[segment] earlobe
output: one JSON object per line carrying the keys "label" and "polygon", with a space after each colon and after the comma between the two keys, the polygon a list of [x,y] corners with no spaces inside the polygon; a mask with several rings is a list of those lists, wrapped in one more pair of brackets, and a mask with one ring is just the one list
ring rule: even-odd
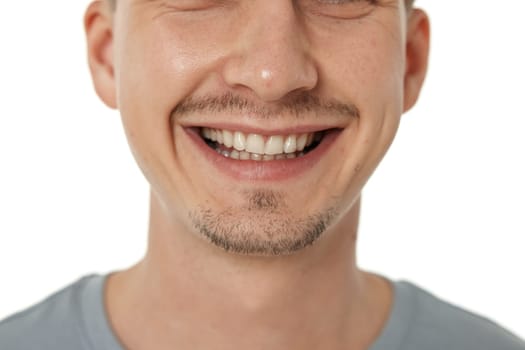
{"label": "earlobe", "polygon": [[416,102],[425,79],[428,65],[430,41],[430,25],[428,16],[424,11],[417,9],[413,9],[409,15],[407,31],[406,54],[406,64],[404,82],[404,112],[408,111]]}
{"label": "earlobe", "polygon": [[103,102],[111,108],[117,108],[116,97],[116,90],[114,70],[113,51],[113,39],[112,14],[106,1],[102,1],[98,0],[91,3],[87,9],[84,18],[84,24],[86,35],[89,66],[94,85],[96,92]]}

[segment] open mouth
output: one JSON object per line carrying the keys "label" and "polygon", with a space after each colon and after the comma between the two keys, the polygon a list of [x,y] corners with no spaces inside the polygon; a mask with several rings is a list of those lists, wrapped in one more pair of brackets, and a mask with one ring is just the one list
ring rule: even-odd
{"label": "open mouth", "polygon": [[292,159],[302,157],[312,151],[322,142],[326,135],[337,129],[332,129],[308,133],[266,136],[252,133],[248,134],[239,131],[208,128],[204,127],[199,129],[199,134],[208,146],[224,157],[239,160],[269,161],[276,160]]}
{"label": "open mouth", "polygon": [[[208,163],[221,173],[237,181],[253,183],[253,181],[259,181],[272,183],[291,180],[297,181],[298,177],[305,175],[324,159],[330,160],[334,157],[325,157],[339,138],[345,128],[332,127],[318,128],[307,126],[298,127],[294,130],[271,131],[255,130],[240,130],[232,126],[191,126],[183,128],[198,150],[202,152],[203,157],[198,157],[195,161],[202,165]],[[322,172],[322,168],[315,168]],[[312,174],[319,174],[315,170]]]}

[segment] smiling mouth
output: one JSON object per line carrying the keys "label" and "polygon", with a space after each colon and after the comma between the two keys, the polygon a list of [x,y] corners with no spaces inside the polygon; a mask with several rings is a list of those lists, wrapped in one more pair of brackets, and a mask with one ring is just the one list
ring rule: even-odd
{"label": "smiling mouth", "polygon": [[325,135],[337,129],[332,129],[308,133],[264,136],[259,134],[249,133],[249,134],[238,131],[221,129],[217,129],[202,127],[198,133],[208,146],[224,157],[236,160],[268,161],[300,158],[312,151],[323,141]]}

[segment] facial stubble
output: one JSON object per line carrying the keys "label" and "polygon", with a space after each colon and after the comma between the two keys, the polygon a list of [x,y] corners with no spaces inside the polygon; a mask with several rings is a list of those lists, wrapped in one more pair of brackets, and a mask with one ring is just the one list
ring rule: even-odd
{"label": "facial stubble", "polygon": [[286,203],[284,195],[275,191],[259,189],[243,193],[246,204],[238,207],[230,207],[220,211],[216,211],[209,207],[201,206],[190,212],[191,221],[196,231],[214,245],[228,252],[237,254],[257,256],[276,256],[292,254],[314,244],[328,228],[336,214],[336,210],[331,208],[315,213],[305,213],[299,217],[295,215]]}

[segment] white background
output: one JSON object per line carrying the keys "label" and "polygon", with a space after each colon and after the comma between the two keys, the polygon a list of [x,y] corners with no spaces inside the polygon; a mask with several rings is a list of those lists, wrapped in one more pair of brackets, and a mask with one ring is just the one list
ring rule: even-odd
{"label": "white background", "polygon": [[[525,86],[524,1],[463,0],[459,1],[418,0],[432,17],[433,35],[430,72],[418,106],[405,116],[393,147],[365,190],[358,258],[362,267],[396,278],[408,279],[457,304],[488,316],[525,338],[525,222],[524,218],[525,178]],[[148,201],[148,189],[128,150],[117,113],[104,108],[93,92],[85,61],[84,41],[81,20],[87,0],[47,1],[4,1],[0,16],[0,318],[29,305],[87,273],[108,271],[125,267],[138,260],[145,251]]]}

